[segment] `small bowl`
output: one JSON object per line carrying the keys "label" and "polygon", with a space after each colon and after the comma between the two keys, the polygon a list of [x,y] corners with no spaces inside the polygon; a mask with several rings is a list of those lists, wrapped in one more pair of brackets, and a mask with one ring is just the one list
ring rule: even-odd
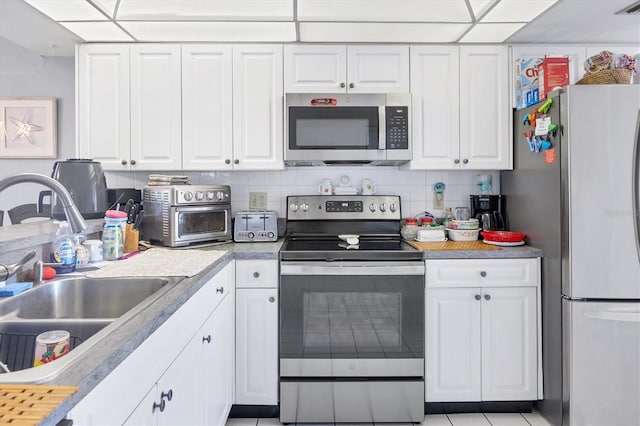
{"label": "small bowl", "polygon": [[479,220],[477,219],[471,219],[467,220],[452,220],[449,224],[449,228],[454,229],[461,229],[474,230],[479,228]]}
{"label": "small bowl", "polygon": [[518,242],[523,241],[526,236],[526,234],[518,232],[508,231],[491,231],[487,230],[482,232],[482,235],[485,240],[495,242],[507,242],[505,243],[514,242]]}
{"label": "small bowl", "polygon": [[478,240],[479,229],[457,229],[447,228],[449,239],[453,241],[473,241]]}

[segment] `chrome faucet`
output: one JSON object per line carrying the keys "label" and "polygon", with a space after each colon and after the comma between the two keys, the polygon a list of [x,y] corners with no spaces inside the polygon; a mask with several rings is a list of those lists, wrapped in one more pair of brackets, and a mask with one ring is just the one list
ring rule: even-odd
{"label": "chrome faucet", "polygon": [[14,275],[29,261],[36,256],[36,251],[32,250],[20,260],[13,264],[5,265],[0,263],[0,281],[5,281]]}
{"label": "chrome faucet", "polygon": [[64,186],[52,178],[41,174],[29,173],[23,173],[0,180],[0,192],[9,187],[18,183],[26,182],[31,183],[38,183],[46,186],[56,193],[61,201],[66,218],[70,225],[73,233],[80,233],[86,231],[87,225],[72,199],[71,196]]}

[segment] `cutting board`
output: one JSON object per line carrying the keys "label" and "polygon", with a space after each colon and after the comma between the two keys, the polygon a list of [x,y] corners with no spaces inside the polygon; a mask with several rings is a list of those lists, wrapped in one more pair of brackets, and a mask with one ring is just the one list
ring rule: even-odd
{"label": "cutting board", "polygon": [[474,241],[452,241],[430,242],[426,242],[408,241],[409,244],[422,251],[449,250],[500,250],[500,247],[484,243],[481,241],[478,240]]}
{"label": "cutting board", "polygon": [[5,425],[37,425],[65,400],[77,391],[78,387],[70,386],[24,385],[22,384],[17,385],[0,384],[0,424]]}

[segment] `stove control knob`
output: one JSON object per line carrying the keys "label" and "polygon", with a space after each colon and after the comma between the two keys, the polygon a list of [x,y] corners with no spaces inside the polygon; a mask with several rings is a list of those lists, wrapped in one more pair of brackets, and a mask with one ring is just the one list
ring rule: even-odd
{"label": "stove control knob", "polygon": [[201,191],[197,191],[195,194],[195,196],[196,200],[200,201],[204,199],[204,193]]}
{"label": "stove control knob", "polygon": [[299,208],[300,207],[296,204],[294,203],[290,205],[289,208],[292,212],[297,212]]}
{"label": "stove control knob", "polygon": [[381,203],[383,204],[380,204],[379,208],[381,212],[385,212],[387,209],[387,205],[385,203]]}
{"label": "stove control knob", "polygon": [[275,235],[274,232],[268,232],[267,236],[271,239],[272,237],[273,239]]}
{"label": "stove control knob", "polygon": [[254,239],[255,235],[253,232],[249,232],[247,235],[249,239]]}
{"label": "stove control knob", "polygon": [[377,208],[377,207],[373,202],[371,205],[370,203],[369,209],[371,212],[375,212]]}
{"label": "stove control knob", "polygon": [[392,212],[396,212],[397,208],[397,205],[394,203],[393,203],[389,205],[389,210]]}
{"label": "stove control knob", "polygon": [[184,194],[184,199],[187,201],[191,201],[193,199],[193,195],[190,191],[186,191]]}
{"label": "stove control knob", "polygon": [[223,192],[219,191],[216,194],[216,199],[219,201],[223,201],[225,197],[225,194]]}
{"label": "stove control knob", "polygon": [[309,209],[309,205],[305,203],[303,203],[300,205],[300,209],[304,212],[308,211]]}
{"label": "stove control knob", "polygon": [[211,191],[207,191],[206,197],[208,201],[213,201],[215,197],[215,193]]}

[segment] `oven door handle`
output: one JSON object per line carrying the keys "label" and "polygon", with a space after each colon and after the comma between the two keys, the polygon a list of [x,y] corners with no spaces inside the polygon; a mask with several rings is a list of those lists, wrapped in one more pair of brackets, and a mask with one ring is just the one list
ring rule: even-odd
{"label": "oven door handle", "polygon": [[369,276],[394,275],[425,275],[425,267],[423,262],[403,262],[398,262],[281,262],[280,269],[282,275],[365,275]]}

